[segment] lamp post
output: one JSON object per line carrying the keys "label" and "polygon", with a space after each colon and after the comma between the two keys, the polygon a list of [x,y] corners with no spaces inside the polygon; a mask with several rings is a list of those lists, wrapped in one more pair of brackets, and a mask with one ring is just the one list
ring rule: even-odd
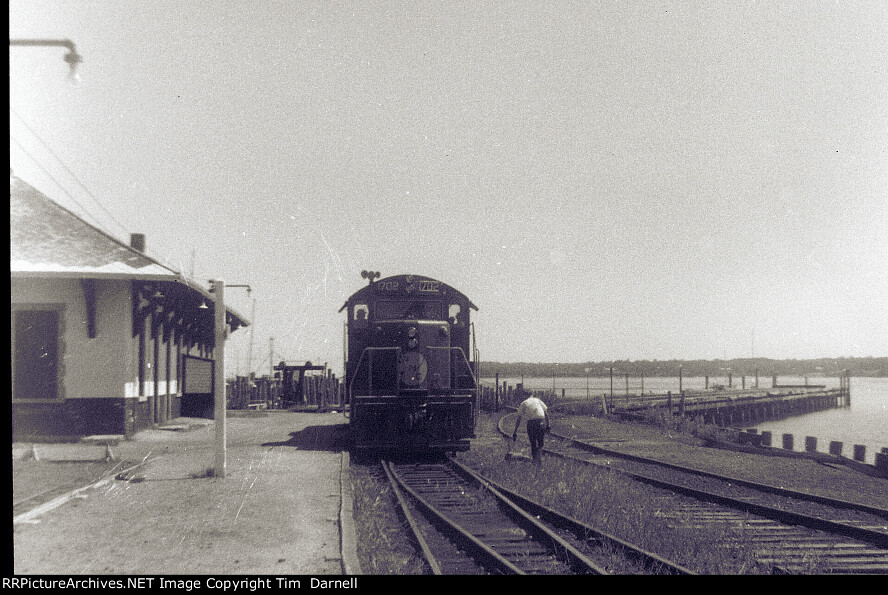
{"label": "lamp post", "polygon": [[[223,280],[210,280],[211,287],[210,291],[215,297],[214,325],[215,335],[214,350],[215,354],[214,373],[214,409],[215,431],[215,462],[213,476],[217,478],[222,478],[226,477],[227,455],[227,423],[226,412],[227,406],[225,376],[225,354],[224,350],[227,333],[226,318],[226,309],[224,300],[225,284]],[[250,291],[250,285],[232,285],[228,287],[246,287]]]}
{"label": "lamp post", "polygon": [[215,336],[214,349],[215,353],[214,372],[214,409],[215,431],[215,454],[214,477],[223,479],[226,475],[227,454],[226,449],[226,406],[225,363],[224,348],[226,336],[226,311],[224,301],[224,281],[218,280],[211,280],[211,291],[215,296],[214,326]]}
{"label": "lamp post", "polygon": [[75,44],[68,39],[10,39],[9,42],[10,47],[62,47],[68,49],[68,53],[63,56],[63,60],[69,65],[69,77],[73,80],[77,81],[77,75],[76,73],[77,65],[83,61],[82,56],[77,52]]}

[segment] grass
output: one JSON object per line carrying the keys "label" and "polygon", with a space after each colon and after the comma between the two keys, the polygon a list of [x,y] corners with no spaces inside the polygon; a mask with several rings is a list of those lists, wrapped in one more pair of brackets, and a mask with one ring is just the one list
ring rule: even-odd
{"label": "grass", "polygon": [[[505,458],[511,445],[497,433],[495,425],[501,414],[480,415],[477,434],[470,451],[457,455],[460,459],[493,480],[547,506],[688,568],[697,573],[718,575],[767,574],[772,571],[770,565],[757,562],[752,542],[745,539],[743,532],[727,524],[708,524],[701,528],[692,527],[694,520],[690,514],[684,518],[667,517],[661,507],[665,493],[627,478],[616,472],[545,457],[543,465],[538,467],[519,459]],[[423,574],[426,565],[417,555],[406,524],[397,511],[394,497],[386,484],[364,467],[352,466],[356,497],[355,514],[359,543],[358,552],[365,574]],[[609,570],[617,574],[637,574],[641,572],[615,553],[610,558]],[[706,433],[691,422],[690,427],[662,426],[652,419],[653,425],[672,431],[684,431],[696,436]],[[811,557],[808,574],[817,574],[821,560]]]}
{"label": "grass", "polygon": [[414,575],[425,574],[427,567],[410,537],[410,530],[408,524],[402,517],[396,504],[395,497],[384,478],[374,474],[369,466],[353,463],[350,470],[352,476],[354,495],[354,517],[358,543],[357,554],[364,574],[381,575]]}
{"label": "grass", "polygon": [[[547,506],[703,574],[735,574],[768,572],[770,568],[762,568],[757,564],[749,543],[727,539],[730,532],[733,536],[733,529],[725,525],[708,526],[703,529],[680,528],[674,519],[667,519],[661,510],[659,492],[616,473],[545,457],[543,466],[537,467],[520,460],[505,459],[503,441],[495,437],[476,441],[471,451],[462,454],[460,458],[492,479]],[[481,432],[487,436],[495,431],[495,417],[485,417],[480,423],[487,425]],[[635,572],[631,566],[613,568],[613,572]]]}

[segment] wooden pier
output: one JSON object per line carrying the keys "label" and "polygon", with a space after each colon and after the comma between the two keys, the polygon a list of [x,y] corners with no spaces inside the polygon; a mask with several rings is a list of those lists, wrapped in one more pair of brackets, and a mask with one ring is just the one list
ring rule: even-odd
{"label": "wooden pier", "polygon": [[[627,387],[626,394],[596,393],[584,398],[565,399],[565,390],[555,391],[533,391],[563,411],[579,413],[641,415],[647,412],[699,419],[699,421],[724,427],[743,427],[766,421],[773,421],[816,411],[850,406],[850,376],[842,375],[839,388],[827,388],[823,385],[803,384],[779,384],[775,376],[771,388],[745,388],[737,389],[720,387],[660,393],[630,393]],[[495,387],[484,387],[482,393],[482,407],[493,411],[501,404],[512,404],[530,394],[519,385],[512,387],[504,382],[501,387],[497,377]]]}
{"label": "wooden pier", "polygon": [[850,403],[850,392],[845,388],[828,389],[821,387],[793,387],[754,393],[719,395],[695,395],[683,394],[668,401],[665,406],[669,408],[670,413],[688,417],[702,417],[704,423],[711,423],[723,427],[744,426],[767,421],[773,421],[816,411],[846,406]]}

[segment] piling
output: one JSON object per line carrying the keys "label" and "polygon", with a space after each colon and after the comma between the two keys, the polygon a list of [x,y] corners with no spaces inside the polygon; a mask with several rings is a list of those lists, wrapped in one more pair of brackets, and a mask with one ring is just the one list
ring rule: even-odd
{"label": "piling", "polygon": [[864,462],[865,460],[865,453],[866,449],[864,445],[853,445],[853,458],[855,461]]}
{"label": "piling", "polygon": [[817,442],[817,438],[808,436],[805,439],[805,452],[816,452]]}
{"label": "piling", "polygon": [[500,398],[499,375],[498,371],[495,376],[495,396],[494,394],[495,401],[494,405],[495,411],[499,411],[500,407]]}
{"label": "piling", "polygon": [[876,469],[880,471],[884,476],[888,477],[888,453],[885,448],[882,453],[876,453],[875,458],[875,465]]}

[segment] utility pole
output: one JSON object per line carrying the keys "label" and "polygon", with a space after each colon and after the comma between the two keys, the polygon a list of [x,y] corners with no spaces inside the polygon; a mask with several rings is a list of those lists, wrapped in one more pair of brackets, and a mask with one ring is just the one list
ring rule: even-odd
{"label": "utility pole", "polygon": [[269,341],[269,380],[273,379],[274,375],[274,338],[270,336]]}
{"label": "utility pole", "polygon": [[247,375],[252,386],[253,378],[252,359],[253,341],[255,330],[255,310],[256,302],[255,297],[252,300],[252,305],[250,323],[250,340],[248,350],[248,366]]}

